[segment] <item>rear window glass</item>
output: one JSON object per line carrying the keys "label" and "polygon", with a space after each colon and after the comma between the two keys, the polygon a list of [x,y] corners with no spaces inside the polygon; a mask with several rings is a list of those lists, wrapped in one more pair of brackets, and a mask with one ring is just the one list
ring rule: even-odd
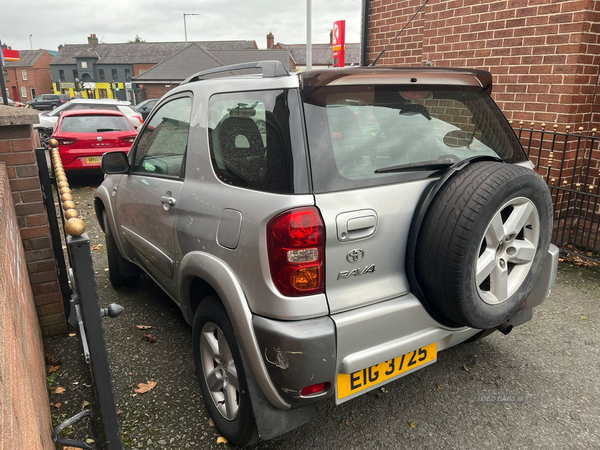
{"label": "rear window glass", "polygon": [[414,180],[429,176],[433,171],[378,173],[374,171],[398,165],[440,160],[459,161],[476,156],[498,157],[509,163],[525,161],[525,155],[514,133],[501,112],[487,94],[480,89],[457,87],[421,87],[417,90],[407,86],[372,85],[356,86],[324,87],[315,91],[305,102],[305,112],[315,192],[327,192]]}
{"label": "rear window glass", "polygon": [[298,92],[286,90],[270,90],[240,93],[215,95],[211,97],[209,117],[209,136],[211,155],[214,170],[220,180],[226,184],[256,190],[275,193],[308,193],[308,176],[302,131]]}
{"label": "rear window glass", "polygon": [[120,116],[96,115],[84,115],[80,116],[64,117],[60,129],[61,132],[87,133],[96,133],[122,131],[128,131],[133,129],[132,126],[126,117]]}

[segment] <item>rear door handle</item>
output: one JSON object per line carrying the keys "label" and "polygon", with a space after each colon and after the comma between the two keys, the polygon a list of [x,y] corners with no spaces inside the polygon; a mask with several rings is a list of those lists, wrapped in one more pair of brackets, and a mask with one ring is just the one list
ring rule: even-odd
{"label": "rear door handle", "polygon": [[363,210],[339,214],[336,218],[338,241],[343,242],[367,238],[373,235],[377,228],[377,223],[378,221],[377,214],[374,210],[369,209]]}
{"label": "rear door handle", "polygon": [[162,196],[161,195],[160,200],[163,204],[165,204],[172,206],[175,205],[176,201],[176,199],[172,197],[168,196]]}

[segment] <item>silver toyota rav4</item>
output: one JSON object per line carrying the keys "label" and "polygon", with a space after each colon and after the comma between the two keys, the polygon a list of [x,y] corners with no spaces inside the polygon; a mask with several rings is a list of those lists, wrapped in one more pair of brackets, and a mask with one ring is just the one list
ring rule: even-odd
{"label": "silver toyota rav4", "polygon": [[438,353],[462,342],[480,338],[497,329],[506,334],[532,318],[533,309],[547,298],[555,280],[559,250],[550,243],[553,216],[551,196],[545,182],[534,172],[514,132],[490,96],[492,75],[480,70],[431,68],[364,68],[315,70],[290,75],[279,62],[267,61],[215,69],[194,75],[159,100],[128,154],[121,152],[106,153],[101,161],[107,177],[95,194],[95,210],[106,236],[111,281],[115,286],[133,282],[143,270],[177,303],[193,328],[192,335],[196,369],[204,402],[219,431],[231,442],[242,446],[277,436],[311,420],[319,400],[340,404],[436,362]]}

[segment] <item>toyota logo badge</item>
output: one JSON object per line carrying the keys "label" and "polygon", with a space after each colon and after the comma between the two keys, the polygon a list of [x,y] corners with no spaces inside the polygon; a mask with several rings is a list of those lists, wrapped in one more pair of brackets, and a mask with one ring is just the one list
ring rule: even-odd
{"label": "toyota logo badge", "polygon": [[360,261],[364,258],[364,253],[362,249],[354,249],[348,252],[346,257],[347,261],[351,263],[355,263]]}

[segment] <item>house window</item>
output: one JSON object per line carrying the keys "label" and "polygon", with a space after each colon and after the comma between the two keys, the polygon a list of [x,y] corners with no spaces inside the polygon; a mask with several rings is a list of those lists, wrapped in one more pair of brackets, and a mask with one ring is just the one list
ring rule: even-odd
{"label": "house window", "polygon": [[81,68],[87,69],[87,62],[83,61],[81,63]]}
{"label": "house window", "polygon": [[125,69],[125,79],[126,81],[130,81],[131,79],[130,69]]}
{"label": "house window", "polygon": [[34,87],[31,87],[30,89],[31,93],[31,97],[32,99],[36,98],[36,92]]}
{"label": "house window", "polygon": [[74,80],[78,78],[78,72],[75,68],[75,70],[73,70],[73,74]]}
{"label": "house window", "polygon": [[27,90],[25,86],[22,86],[21,89],[21,97],[23,98],[27,98]]}
{"label": "house window", "polygon": [[22,70],[22,77],[23,81],[27,81],[28,80],[27,76],[27,72],[26,70]]}
{"label": "house window", "polygon": [[65,75],[64,70],[59,70],[59,77],[60,81],[64,81],[65,79]]}
{"label": "house window", "polygon": [[4,77],[6,82],[10,81],[9,79],[9,75],[8,71],[4,71]]}
{"label": "house window", "polygon": [[105,80],[105,73],[104,69],[99,69],[99,74],[100,80]]}
{"label": "house window", "polygon": [[117,69],[112,69],[112,77],[113,81],[114,81],[118,80]]}

